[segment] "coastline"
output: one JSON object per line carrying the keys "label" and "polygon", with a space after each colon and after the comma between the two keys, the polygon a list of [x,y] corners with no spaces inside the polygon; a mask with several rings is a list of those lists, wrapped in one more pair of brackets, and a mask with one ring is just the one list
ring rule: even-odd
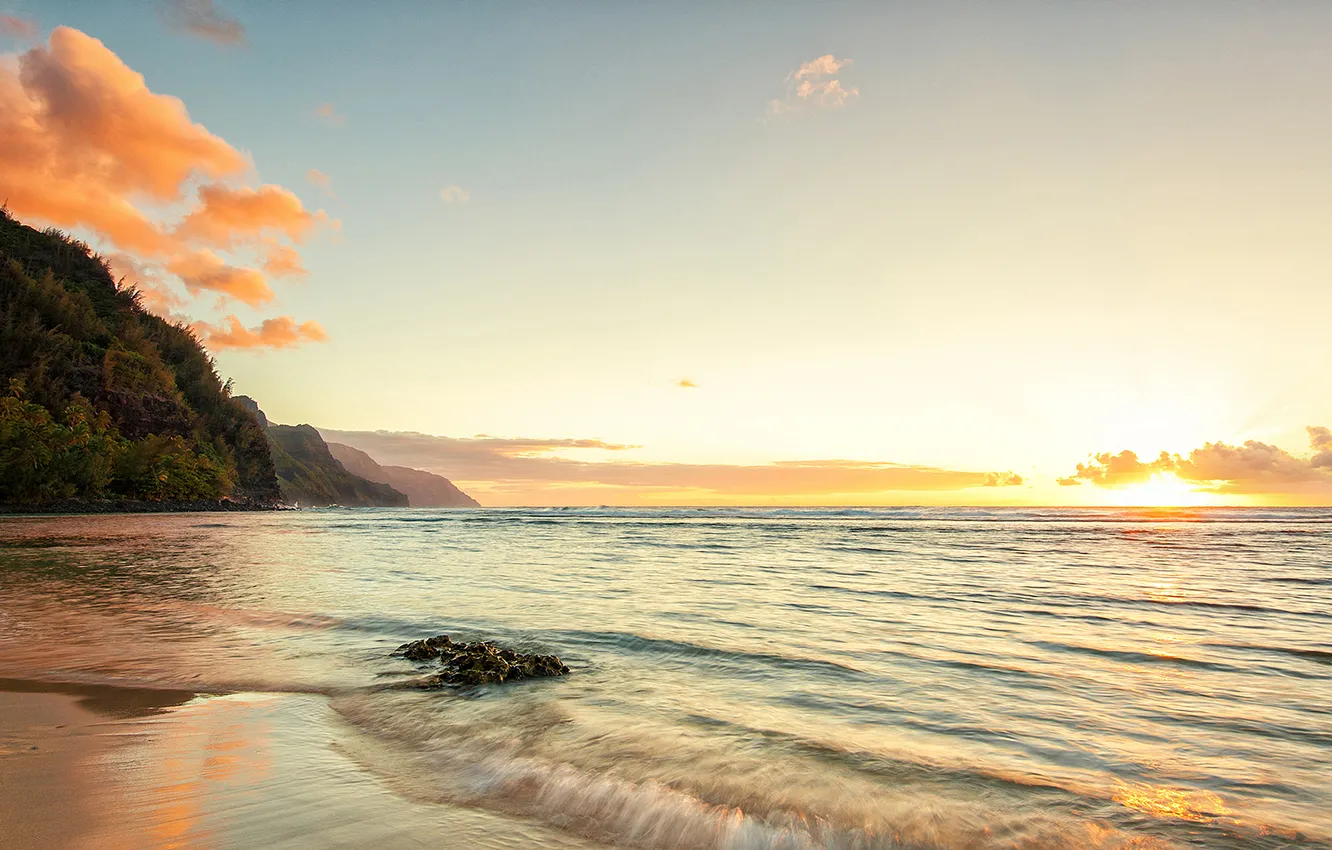
{"label": "coastline", "polygon": [[0,504],[0,515],[128,514],[161,513],[281,511],[293,509],[283,504],[244,499],[240,500],[229,499],[176,501],[104,500],[75,498],[40,504]]}

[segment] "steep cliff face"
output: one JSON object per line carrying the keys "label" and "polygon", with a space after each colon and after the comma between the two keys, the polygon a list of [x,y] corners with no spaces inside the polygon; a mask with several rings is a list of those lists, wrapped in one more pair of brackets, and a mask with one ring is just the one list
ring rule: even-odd
{"label": "steep cliff face", "polygon": [[40,231],[23,225],[0,209],[0,503],[39,505],[69,499],[126,500],[179,503],[233,498],[269,504],[280,497],[267,437],[251,412],[229,394],[207,353],[188,329],[146,312],[135,289],[118,287],[106,264],[83,244],[53,230]]}
{"label": "steep cliff face", "polygon": [[268,435],[272,443],[277,476],[285,502],[305,506],[322,506],[331,505],[356,506],[407,507],[408,497],[391,486],[367,480],[348,471],[333,455],[316,429],[308,425],[289,426],[269,424]]}
{"label": "steep cliff face", "polygon": [[328,447],[333,456],[350,472],[370,481],[384,483],[407,495],[411,507],[480,507],[476,500],[458,488],[446,478],[426,471],[401,466],[381,466],[367,453],[346,445],[330,442]]}

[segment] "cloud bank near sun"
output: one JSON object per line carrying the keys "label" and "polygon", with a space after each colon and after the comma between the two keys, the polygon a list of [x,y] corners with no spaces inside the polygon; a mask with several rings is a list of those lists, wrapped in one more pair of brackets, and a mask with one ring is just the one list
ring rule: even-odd
{"label": "cloud bank near sun", "polygon": [[1022,485],[1022,477],[1010,472],[971,472],[915,465],[847,460],[807,460],[748,465],[645,462],[618,458],[591,460],[567,456],[575,449],[618,454],[638,447],[587,439],[520,439],[493,437],[453,438],[409,432],[319,430],[325,439],[362,449],[381,463],[425,469],[448,477],[489,504],[549,504],[594,503],[644,504],[868,503],[884,499],[899,502],[919,502],[926,493]]}
{"label": "cloud bank near sun", "polygon": [[1142,484],[1155,476],[1169,475],[1201,490],[1223,495],[1251,496],[1332,497],[1332,431],[1323,426],[1310,426],[1306,428],[1312,452],[1302,458],[1274,445],[1252,440],[1237,446],[1219,442],[1207,443],[1183,456],[1162,451],[1155,459],[1143,461],[1131,450],[1093,455],[1089,463],[1079,463],[1072,475],[1057,480],[1063,486],[1090,485],[1105,488],[1126,488]]}
{"label": "cloud bank near sun", "polygon": [[[4,156],[0,158],[0,195],[16,216],[62,228],[90,230],[106,246],[114,268],[143,290],[149,309],[180,310],[204,293],[258,308],[275,299],[269,277],[304,274],[297,246],[319,227],[338,227],[322,210],[310,211],[292,191],[274,184],[246,185],[254,169],[248,156],[191,119],[182,100],[149,90],[145,80],[99,40],[69,27],[56,27],[46,42],[0,62],[0,138],[4,139]],[[203,14],[211,3],[173,4]],[[198,324],[207,345],[210,325]]]}

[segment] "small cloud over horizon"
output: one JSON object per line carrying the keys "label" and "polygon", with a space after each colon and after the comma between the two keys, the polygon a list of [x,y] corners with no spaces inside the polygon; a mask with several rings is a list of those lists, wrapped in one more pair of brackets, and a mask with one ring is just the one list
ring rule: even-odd
{"label": "small cloud over horizon", "polygon": [[783,97],[770,100],[768,104],[769,115],[780,115],[804,109],[842,108],[859,97],[858,87],[844,85],[838,75],[842,69],[852,63],[851,59],[839,59],[831,54],[825,54],[802,64],[786,76],[786,91]]}
{"label": "small cloud over horizon", "polygon": [[347,116],[337,111],[335,105],[329,101],[316,107],[313,113],[316,118],[327,125],[340,127],[346,124],[347,120]]}
{"label": "small cloud over horizon", "polygon": [[470,201],[471,195],[470,191],[458,185],[449,185],[442,188],[439,194],[444,203],[452,205],[465,205]]}
{"label": "small cloud over horizon", "polygon": [[240,46],[246,43],[245,27],[235,18],[221,12],[212,0],[162,0],[158,6],[159,14],[168,28],[174,31],[230,47]]}

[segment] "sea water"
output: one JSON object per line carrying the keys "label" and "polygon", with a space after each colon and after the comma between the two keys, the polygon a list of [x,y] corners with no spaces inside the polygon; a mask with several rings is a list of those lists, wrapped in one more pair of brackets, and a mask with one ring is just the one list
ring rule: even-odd
{"label": "sea water", "polygon": [[[465,807],[605,844],[649,848],[863,848],[1332,847],[1332,511],[1320,509],[609,509],[321,510],[276,513],[14,518],[0,520],[0,675],[11,679],[184,689],[197,693],[298,693],[323,702],[337,746],[393,793],[429,805]],[[561,655],[570,676],[459,692],[403,689],[413,665],[388,654],[402,642],[441,633]]]}

